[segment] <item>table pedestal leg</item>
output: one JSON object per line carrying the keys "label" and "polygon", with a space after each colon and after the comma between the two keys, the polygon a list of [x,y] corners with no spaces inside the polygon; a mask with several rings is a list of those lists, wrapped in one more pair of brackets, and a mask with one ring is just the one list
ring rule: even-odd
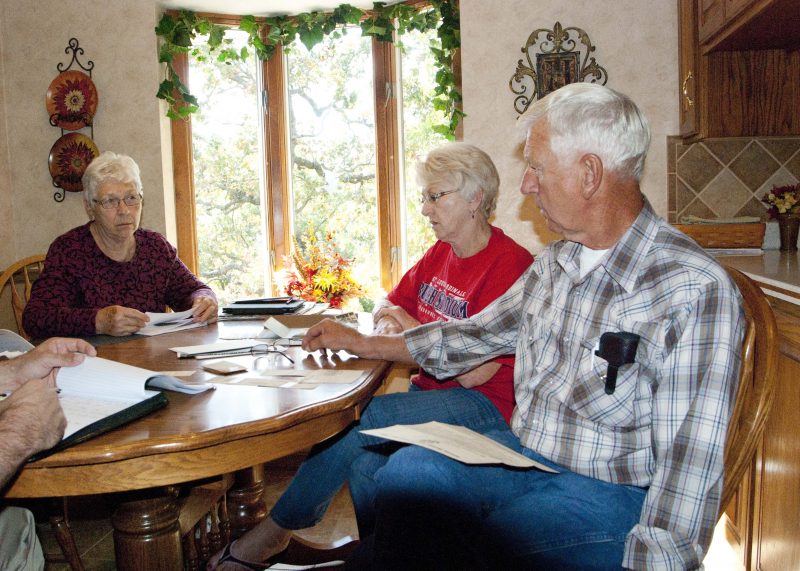
{"label": "table pedestal leg", "polygon": [[174,487],[160,490],[151,490],[130,496],[119,505],[112,516],[117,571],[148,571],[153,570],[173,571],[183,569],[183,564],[179,520],[179,507]]}
{"label": "table pedestal leg", "polygon": [[231,540],[238,538],[265,518],[268,510],[264,498],[264,468],[262,464],[235,473],[234,483],[227,496],[228,512],[230,522]]}

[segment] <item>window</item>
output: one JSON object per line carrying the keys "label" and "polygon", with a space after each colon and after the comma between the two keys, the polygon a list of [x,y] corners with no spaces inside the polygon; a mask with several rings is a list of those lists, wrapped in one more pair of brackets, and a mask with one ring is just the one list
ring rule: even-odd
{"label": "window", "polygon": [[[329,37],[310,52],[300,43],[262,63],[251,56],[246,62],[220,63],[214,58],[187,58],[175,65],[199,100],[200,110],[189,122],[173,122],[173,156],[175,171],[179,254],[218,294],[223,304],[234,299],[282,293],[276,288],[285,257],[308,230],[320,235],[332,231],[343,256],[353,258],[354,275],[373,297],[390,288],[435,240],[428,224],[420,214],[414,168],[416,156],[445,141],[430,128],[445,118],[431,107],[435,73],[429,47],[433,34],[405,33],[399,46],[362,37],[358,27],[345,30],[338,38]],[[245,41],[244,33],[230,30],[235,45]],[[220,17],[216,22],[235,25],[235,19]]]}

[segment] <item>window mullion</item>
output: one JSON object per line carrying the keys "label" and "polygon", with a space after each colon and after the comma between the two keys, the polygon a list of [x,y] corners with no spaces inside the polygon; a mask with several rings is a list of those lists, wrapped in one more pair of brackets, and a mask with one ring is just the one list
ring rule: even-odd
{"label": "window mullion", "polygon": [[372,39],[374,78],[378,212],[381,287],[388,291],[399,281],[402,275],[401,256],[391,254],[400,250],[402,237],[401,220],[402,202],[400,188],[400,159],[397,96],[398,85],[395,69],[395,55],[394,45],[388,42],[381,42],[374,38]]}
{"label": "window mullion", "polygon": [[267,202],[269,215],[267,220],[268,234],[271,238],[271,259],[273,272],[277,270],[284,256],[291,252],[291,238],[289,180],[289,151],[287,130],[286,103],[285,68],[282,46],[277,46],[273,57],[262,63],[264,87],[267,93],[266,117],[264,123],[264,137]]}
{"label": "window mullion", "polygon": [[[192,146],[192,129],[191,116],[183,120],[171,120],[171,126],[173,177],[175,199],[177,242],[178,255],[191,272],[197,274],[199,269],[197,241],[196,232],[194,177]],[[174,54],[173,67],[182,82],[188,86],[188,73],[189,59],[186,53]]]}

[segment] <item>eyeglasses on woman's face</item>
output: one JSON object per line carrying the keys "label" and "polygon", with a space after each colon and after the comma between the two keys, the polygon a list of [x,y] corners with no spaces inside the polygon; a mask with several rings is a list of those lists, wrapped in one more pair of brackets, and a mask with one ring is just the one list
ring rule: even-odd
{"label": "eyeglasses on woman's face", "polygon": [[120,204],[124,202],[125,206],[132,207],[140,205],[143,199],[142,195],[138,193],[130,194],[123,198],[115,197],[106,197],[100,200],[93,199],[93,202],[100,205],[103,209],[110,210],[119,208]]}
{"label": "eyeglasses on woman's face", "polygon": [[444,196],[458,192],[459,192],[463,189],[448,190],[435,193],[430,193],[423,189],[419,198],[420,204],[424,206],[427,203],[436,204],[438,200]]}

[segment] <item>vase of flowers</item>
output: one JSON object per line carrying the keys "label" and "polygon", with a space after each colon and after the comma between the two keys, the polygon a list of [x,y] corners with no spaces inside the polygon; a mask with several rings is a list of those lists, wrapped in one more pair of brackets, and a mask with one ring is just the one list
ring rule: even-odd
{"label": "vase of flowers", "polygon": [[339,308],[350,298],[363,296],[365,292],[353,277],[350,269],[352,261],[342,256],[335,242],[333,232],[326,233],[323,239],[318,239],[311,229],[301,238],[302,248],[295,241],[292,254],[285,259],[286,265],[291,268],[287,272],[286,294],[310,301],[329,303],[331,308]]}
{"label": "vase of flowers", "polygon": [[778,221],[780,241],[780,250],[787,251],[797,251],[798,234],[800,230],[800,184],[791,185],[774,186],[761,200],[769,206],[768,215]]}

